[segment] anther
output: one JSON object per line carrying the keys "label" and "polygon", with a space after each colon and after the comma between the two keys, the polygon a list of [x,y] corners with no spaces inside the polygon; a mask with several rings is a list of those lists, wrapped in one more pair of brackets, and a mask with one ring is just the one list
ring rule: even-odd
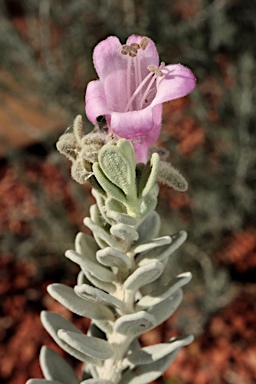
{"label": "anther", "polygon": [[163,72],[158,68],[152,65],[148,65],[148,67],[149,71],[160,77],[164,76],[163,75]]}
{"label": "anther", "polygon": [[141,49],[144,50],[145,50],[148,45],[148,38],[147,37],[143,37],[141,41],[140,40],[140,44],[139,44]]}
{"label": "anther", "polygon": [[129,56],[134,57],[136,57],[138,51],[137,48],[131,45],[130,46],[128,45],[123,45],[121,51],[121,53],[125,55],[129,54]]}
{"label": "anther", "polygon": [[123,45],[121,51],[121,52],[123,55],[127,55],[129,53],[130,49],[131,48],[127,45]]}
{"label": "anther", "polygon": [[135,48],[137,51],[140,47],[140,45],[136,43],[131,43],[131,45],[130,46]]}

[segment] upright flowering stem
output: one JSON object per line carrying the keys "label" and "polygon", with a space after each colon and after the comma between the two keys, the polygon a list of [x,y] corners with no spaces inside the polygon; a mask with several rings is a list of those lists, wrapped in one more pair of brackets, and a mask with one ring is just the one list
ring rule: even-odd
{"label": "upright flowering stem", "polygon": [[49,295],[78,315],[90,318],[91,324],[86,335],[61,316],[51,312],[43,312],[41,317],[43,325],[60,347],[84,363],[82,377],[78,378],[70,366],[55,352],[47,347],[43,347],[40,354],[40,363],[45,379],[31,379],[27,384],[145,384],[155,380],[164,372],[182,347],[190,343],[194,337],[172,338],[160,344],[141,348],[139,338],[141,334],[156,327],[171,316],[181,302],[182,296],[182,287],[190,281],[192,275],[188,272],[179,275],[165,284],[162,275],[171,255],[187,239],[184,230],[173,235],[159,237],[161,220],[155,210],[159,191],[158,182],[164,183],[181,192],[186,190],[187,184],[183,176],[155,152],[149,157],[148,149],[158,136],[161,124],[162,102],[183,96],[194,88],[195,80],[191,71],[184,66],[160,64],[154,43],[146,37],[131,36],[123,47],[116,37],[111,37],[98,44],[94,52],[94,64],[100,79],[89,83],[86,95],[86,109],[89,119],[97,125],[89,135],[83,135],[83,125],[81,115],[74,120],[73,131],[61,135],[56,147],[72,161],[71,173],[73,178],[82,184],[89,180],[96,203],[90,207],[90,217],[84,218],[84,224],[91,230],[93,237],[83,233],[77,234],[74,250],[68,250],[65,256],[80,266],[81,270],[74,289],[58,283],[48,286]]}

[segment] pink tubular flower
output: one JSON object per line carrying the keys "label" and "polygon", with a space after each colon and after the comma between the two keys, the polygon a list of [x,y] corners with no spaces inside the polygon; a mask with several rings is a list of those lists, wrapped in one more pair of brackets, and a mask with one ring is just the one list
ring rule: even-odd
{"label": "pink tubular flower", "polygon": [[91,81],[88,85],[86,92],[86,115],[91,122],[95,123],[98,116],[105,115],[109,130],[119,137],[130,139],[133,144],[136,154],[137,162],[148,162],[148,149],[157,139],[161,130],[162,108],[162,103],[185,96],[195,88],[196,80],[191,70],[179,64],[171,65],[159,64],[159,57],[155,45],[150,38],[133,35],[128,38],[126,45],[122,45],[117,37],[111,36],[99,43],[95,48],[93,55],[94,65],[100,80]]}

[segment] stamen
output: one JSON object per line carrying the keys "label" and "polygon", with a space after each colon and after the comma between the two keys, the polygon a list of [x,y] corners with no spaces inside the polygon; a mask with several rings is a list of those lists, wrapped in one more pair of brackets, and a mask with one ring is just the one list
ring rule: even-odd
{"label": "stamen", "polygon": [[127,45],[123,45],[121,50],[121,54],[126,55],[129,53],[130,49],[131,48]]}
{"label": "stamen", "polygon": [[129,101],[132,95],[131,94],[131,74],[132,58],[130,57],[128,57],[127,68],[127,100]]}
{"label": "stamen", "polygon": [[130,46],[135,48],[137,51],[140,47],[140,45],[136,43],[131,43],[131,45]]}
{"label": "stamen", "polygon": [[[149,71],[154,73],[156,75],[160,77],[164,76],[163,75],[163,72],[158,68],[152,65],[148,65],[148,67]],[[162,67],[161,65],[160,67]]]}
{"label": "stamen", "polygon": [[121,49],[121,54],[125,55],[129,54],[129,56],[134,57],[136,57],[138,51],[137,48],[136,48],[132,46],[127,45],[123,45]]}
{"label": "stamen", "polygon": [[141,99],[141,109],[143,106],[144,101],[146,104],[148,101],[148,99],[146,99],[147,94],[148,95],[151,88],[153,84],[156,79],[156,76],[153,76]]}
{"label": "stamen", "polygon": [[148,45],[148,38],[147,37],[143,37],[141,41],[140,40],[140,44],[139,44],[141,49],[144,50],[145,50]]}
{"label": "stamen", "polygon": [[124,112],[127,112],[129,109],[134,99],[138,94],[147,81],[152,77],[152,72],[150,72],[144,79],[140,84],[133,94],[129,101],[128,102],[127,106],[126,107]]}

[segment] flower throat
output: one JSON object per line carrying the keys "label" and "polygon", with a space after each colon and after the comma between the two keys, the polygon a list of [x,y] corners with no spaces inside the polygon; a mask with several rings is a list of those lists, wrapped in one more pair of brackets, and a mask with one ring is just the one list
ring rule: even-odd
{"label": "flower throat", "polygon": [[[165,74],[160,70],[166,65],[162,61],[159,67],[152,65],[148,65],[147,70],[148,68],[149,72],[146,77],[142,79],[140,56],[139,57],[138,52],[141,48],[142,51],[146,50],[148,43],[148,37],[143,37],[139,44],[135,43],[128,45],[123,45],[121,51],[122,55],[128,55],[127,66],[127,99],[128,101],[126,106],[124,112],[139,110],[143,109],[149,105],[153,98],[156,91],[155,80],[156,82],[157,77],[161,77]],[[135,85],[135,90],[132,94],[132,85],[131,80],[132,74],[132,64],[134,65]]]}

